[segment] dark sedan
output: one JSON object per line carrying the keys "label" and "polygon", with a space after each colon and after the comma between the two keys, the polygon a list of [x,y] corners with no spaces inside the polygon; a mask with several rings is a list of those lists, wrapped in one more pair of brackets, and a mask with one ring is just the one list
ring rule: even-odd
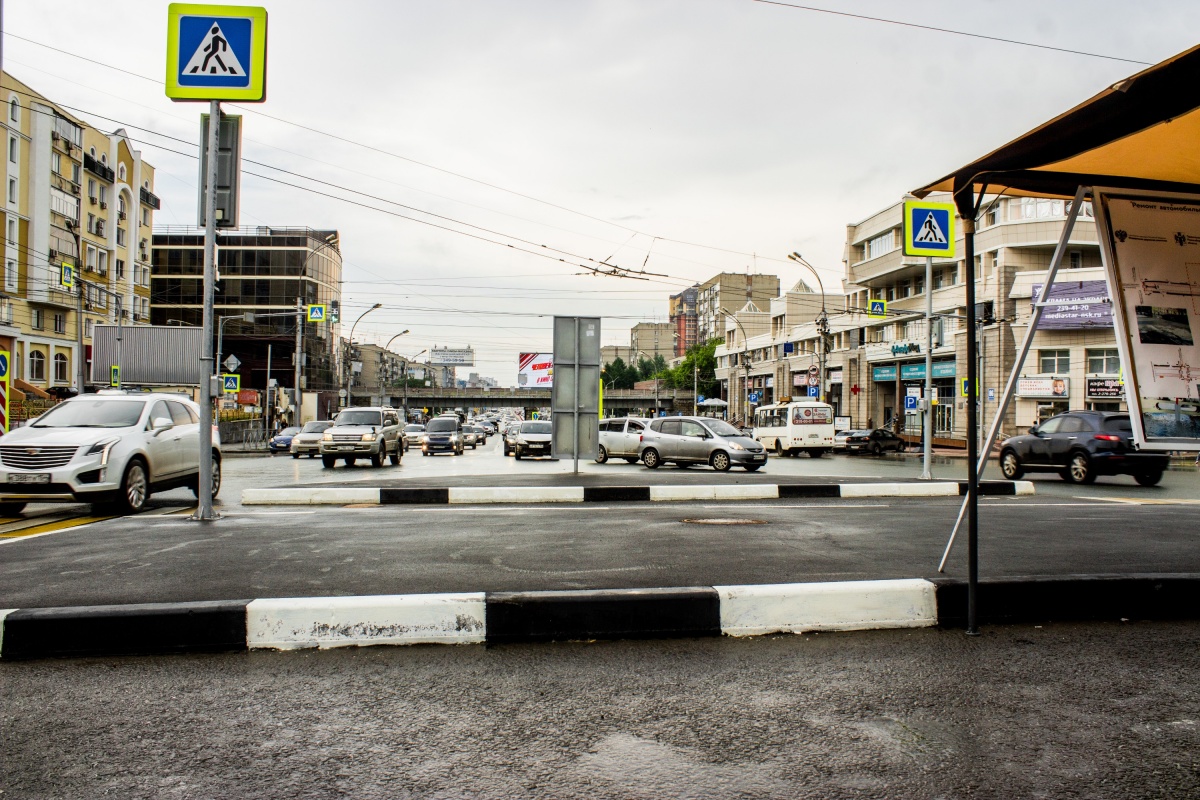
{"label": "dark sedan", "polygon": [[1151,486],[1159,483],[1168,464],[1168,457],[1163,453],[1138,452],[1134,444],[1129,414],[1115,412],[1073,411],[1053,417],[1030,429],[1029,434],[1012,437],[1003,443],[1000,456],[1001,470],[1006,478],[1014,481],[1027,472],[1058,472],[1065,481],[1080,484],[1091,483],[1100,475],[1131,475],[1140,485]]}
{"label": "dark sedan", "polygon": [[301,432],[301,427],[286,427],[269,440],[268,447],[271,453],[283,452],[285,453],[290,451],[290,447],[293,437]]}
{"label": "dark sedan", "polygon": [[835,439],[835,448],[844,448],[848,452],[868,452],[878,455],[888,450],[903,452],[906,448],[906,443],[903,439],[887,429],[879,429],[847,431],[844,440],[844,444],[839,440],[840,434]]}

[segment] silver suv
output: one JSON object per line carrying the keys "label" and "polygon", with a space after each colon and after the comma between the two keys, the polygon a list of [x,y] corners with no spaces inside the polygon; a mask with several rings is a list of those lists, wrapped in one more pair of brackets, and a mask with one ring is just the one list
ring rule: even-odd
{"label": "silver suv", "polygon": [[373,466],[382,467],[388,458],[393,465],[399,465],[402,457],[401,426],[397,410],[389,407],[356,407],[343,410],[333,421],[333,425],[324,432],[320,446],[323,465],[331,469],[340,457],[348,467],[354,465],[359,457],[369,458]]}
{"label": "silver suv", "polygon": [[767,454],[763,445],[724,421],[702,417],[667,417],[651,420],[641,438],[639,457],[648,468],[654,469],[664,462],[672,462],[682,466],[693,463],[710,465],[718,471],[728,471],[731,466],[741,466],[749,472],[756,471],[767,462]]}
{"label": "silver suv", "polygon": [[638,462],[641,436],[650,420],[643,418],[629,418],[620,417],[599,420],[599,447],[596,462],[602,464],[612,458],[622,458],[627,462],[632,464]]}
{"label": "silver suv", "polygon": [[[102,393],[81,395],[62,402],[28,424],[0,437],[0,515],[9,516],[19,513],[28,502],[69,501],[101,503],[131,514],[142,510],[151,493],[183,486],[198,493],[200,408],[187,397],[166,393],[128,393],[118,390],[106,390]],[[212,495],[216,498],[221,482],[221,458],[219,437],[214,425],[212,459]]]}

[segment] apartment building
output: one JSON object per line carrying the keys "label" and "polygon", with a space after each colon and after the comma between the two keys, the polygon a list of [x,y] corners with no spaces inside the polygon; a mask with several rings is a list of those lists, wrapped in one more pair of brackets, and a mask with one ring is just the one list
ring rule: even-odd
{"label": "apartment building", "polygon": [[[324,304],[329,309],[325,322],[303,322],[301,385],[302,391],[333,392],[344,387],[346,376],[338,343],[341,330],[339,315],[342,262],[337,231],[296,227],[259,226],[217,230],[217,270],[219,274],[215,296],[215,326],[225,317],[222,353],[236,355],[244,388],[266,388],[267,373],[283,387],[293,387],[297,305]],[[191,226],[161,226],[154,230],[151,279],[154,297],[149,310],[154,325],[202,325],[204,229]],[[252,325],[239,318],[248,311],[257,317]],[[323,395],[318,413],[330,403]]]}
{"label": "apartment building", "polygon": [[4,228],[5,238],[3,291],[0,295],[0,350],[9,351],[14,388],[27,393],[62,396],[86,387],[93,326],[100,323],[148,324],[150,296],[149,237],[160,202],[154,191],[154,171],[121,129],[105,134],[3,71],[0,83],[8,106],[3,116],[6,135]]}
{"label": "apartment building", "polygon": [[[717,351],[719,371],[735,416],[745,416],[747,395],[756,395],[760,405],[806,384],[824,349],[825,371],[819,375],[820,392],[849,426],[891,425],[915,442],[921,437],[922,415],[904,412],[904,398],[910,388],[924,386],[928,345],[925,312],[927,292],[933,296],[932,382],[939,398],[934,417],[935,442],[965,446],[965,403],[961,380],[966,376],[965,265],[961,260],[933,260],[930,285],[926,285],[924,260],[902,255],[902,203],[897,203],[846,229],[844,295],[839,312],[829,311],[827,335],[814,323],[795,324],[787,312],[772,318],[766,333],[754,311],[739,311],[725,326],[726,343]],[[1090,203],[1082,207],[1052,293],[1055,304],[1046,310],[1002,430],[1011,434],[1068,408],[1123,409],[1119,361]],[[1034,292],[1043,282],[1069,210],[1069,200],[995,197],[984,204],[976,235],[976,315],[979,321],[980,406],[982,425],[990,424],[1031,317]],[[875,320],[866,313],[870,299],[886,300],[886,316]],[[739,337],[737,321],[747,325],[746,337]]]}
{"label": "apartment building", "polygon": [[714,276],[701,284],[697,290],[696,307],[697,342],[706,342],[713,338],[724,337],[725,324],[721,310],[733,311],[751,303],[761,309],[768,308],[770,300],[780,295],[780,279],[774,275],[726,272]]}
{"label": "apartment building", "polygon": [[668,362],[675,357],[674,326],[670,323],[641,322],[633,326],[630,333],[630,348],[636,360],[643,358],[648,358],[652,360],[659,356]]}
{"label": "apartment building", "polygon": [[684,356],[689,349],[698,343],[697,306],[700,288],[698,284],[679,293],[669,297],[669,317],[675,337],[674,357],[679,358]]}

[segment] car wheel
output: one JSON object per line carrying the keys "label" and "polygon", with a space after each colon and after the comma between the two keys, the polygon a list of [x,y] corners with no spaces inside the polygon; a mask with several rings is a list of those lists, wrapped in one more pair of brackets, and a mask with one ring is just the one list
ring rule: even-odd
{"label": "car wheel", "polygon": [[323,467],[328,468],[333,468],[336,463],[336,457],[327,455],[321,455]]}
{"label": "car wheel", "polygon": [[396,450],[392,453],[391,453],[389,457],[392,465],[400,465],[402,458],[403,450],[398,446]]}
{"label": "car wheel", "polygon": [[521,460],[522,458],[522,454],[520,450],[518,450],[514,451],[515,460]]}
{"label": "car wheel", "polygon": [[4,502],[0,504],[0,516],[9,517],[19,515],[26,505],[25,502]]}
{"label": "car wheel", "polygon": [[723,451],[718,451],[712,454],[710,461],[713,468],[718,471],[724,472],[729,470],[732,464],[728,454]]}
{"label": "car wheel", "polygon": [[608,459],[608,454],[606,449],[602,444],[598,448],[598,453],[595,459],[596,463],[600,464],[604,464]]}
{"label": "car wheel", "polygon": [[423,456],[427,457],[431,454],[427,451],[423,450],[422,453]]}
{"label": "car wheel", "polygon": [[1151,472],[1138,474],[1134,476],[1137,483],[1142,486],[1153,486],[1158,484],[1162,479],[1163,475],[1163,471],[1155,471]]}
{"label": "car wheel", "polygon": [[1002,473],[1007,480],[1019,480],[1024,474],[1024,470],[1016,453],[1011,450],[1005,450],[1001,455],[1000,465]]}
{"label": "car wheel", "polygon": [[356,463],[356,457],[348,457],[344,459],[345,466],[349,467],[353,467]]}
{"label": "car wheel", "polygon": [[776,439],[775,446],[775,454],[780,457],[784,456],[784,449],[782,445],[781,440]]}
{"label": "car wheel", "polygon": [[379,449],[377,452],[370,455],[370,462],[373,467],[379,468],[384,466],[386,459],[386,444],[381,441]]}
{"label": "car wheel", "polygon": [[744,467],[746,472],[756,472],[763,465],[748,465]]}
{"label": "car wheel", "polygon": [[[221,468],[220,457],[214,453],[211,462],[211,497],[216,498],[219,492],[221,484]],[[199,484],[198,479],[189,486],[190,491],[198,498],[200,494]]]}
{"label": "car wheel", "polygon": [[1085,453],[1077,452],[1072,454],[1068,463],[1062,474],[1066,481],[1077,484],[1089,484],[1095,482],[1096,476],[1091,467],[1089,458]]}
{"label": "car wheel", "polygon": [[142,511],[149,496],[149,482],[145,464],[139,459],[133,459],[127,466],[122,478],[120,489],[116,504],[124,513],[136,513]]}
{"label": "car wheel", "polygon": [[878,456],[882,454],[883,450],[882,445],[878,442],[876,442],[871,445],[871,450],[872,454]]}
{"label": "car wheel", "polygon": [[300,457],[299,453],[293,453],[291,454],[293,459],[297,459]]}
{"label": "car wheel", "polygon": [[907,447],[907,442],[902,441],[897,444],[896,451],[897,453],[901,453],[905,452]]}
{"label": "car wheel", "polygon": [[624,459],[627,463],[631,464],[635,464],[638,462],[638,458],[634,457],[624,457]]}
{"label": "car wheel", "polygon": [[642,454],[642,460],[646,467],[650,469],[655,469],[660,466],[661,462],[659,453],[654,448],[647,448]]}

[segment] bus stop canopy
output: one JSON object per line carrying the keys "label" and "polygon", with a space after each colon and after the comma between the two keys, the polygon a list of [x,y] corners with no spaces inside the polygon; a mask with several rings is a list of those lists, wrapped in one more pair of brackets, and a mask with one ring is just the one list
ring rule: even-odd
{"label": "bus stop canopy", "polygon": [[1114,84],[1093,97],[992,152],[913,192],[919,199],[937,191],[953,192],[961,212],[972,208],[972,196],[984,192],[1014,196],[1043,196],[1071,198],[1081,185],[1164,191],[1196,192],[1200,178],[1200,45]]}

